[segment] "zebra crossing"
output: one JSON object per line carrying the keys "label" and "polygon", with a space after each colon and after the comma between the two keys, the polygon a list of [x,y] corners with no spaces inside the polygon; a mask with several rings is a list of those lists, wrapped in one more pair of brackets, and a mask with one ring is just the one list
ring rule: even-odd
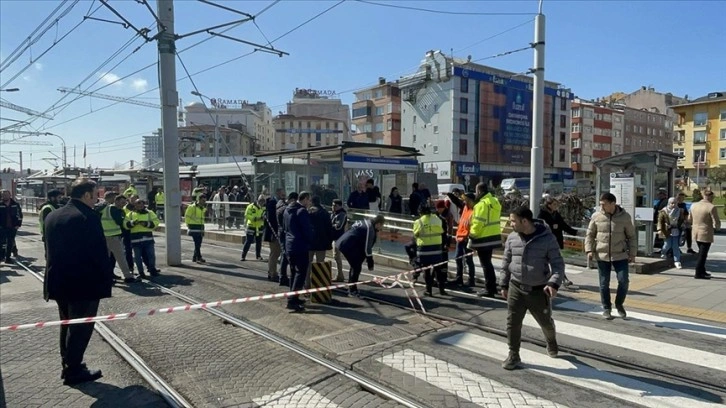
{"label": "zebra crossing", "polygon": [[[700,408],[723,407],[726,403],[726,395],[717,395],[707,391],[700,392],[693,389],[613,368],[604,368],[584,361],[574,356],[562,355],[558,358],[550,358],[543,350],[535,351],[522,347],[520,353],[524,368],[518,371],[518,375],[527,376],[535,375],[542,380],[596,393],[611,400],[611,406],[640,406],[645,407]],[[473,406],[486,407],[563,407],[568,406],[555,398],[546,398],[523,391],[507,384],[499,378],[503,373],[489,370],[485,373],[474,372],[431,354],[423,353],[412,347],[378,357],[376,361],[438,389],[443,393],[450,393]],[[557,320],[558,335],[570,336],[589,343],[589,348],[618,346],[636,352],[645,357],[664,359],[673,363],[674,367],[684,364],[690,364],[722,375],[726,385],[726,356],[713,352],[703,351],[651,339],[616,333],[617,327],[610,331]],[[505,339],[464,332],[449,335],[439,339],[438,343],[463,353],[490,360],[497,364],[506,358],[509,350]],[[651,326],[651,322],[667,323],[676,328],[684,321],[639,313],[637,319],[643,319],[642,326]],[[698,334],[708,337],[720,337],[722,327],[699,324],[688,328],[698,327]],[[526,326],[538,327],[534,319],[528,317],[525,321]],[[573,404],[569,406],[583,406],[584,403]]]}

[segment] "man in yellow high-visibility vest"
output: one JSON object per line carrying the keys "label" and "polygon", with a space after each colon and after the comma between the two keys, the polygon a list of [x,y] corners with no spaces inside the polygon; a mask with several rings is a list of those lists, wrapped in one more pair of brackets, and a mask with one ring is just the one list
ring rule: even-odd
{"label": "man in yellow high-visibility vest", "polygon": [[125,283],[132,283],[140,281],[131,271],[127,261],[122,238],[122,234],[125,222],[125,215],[123,208],[126,203],[126,197],[117,194],[116,192],[109,191],[104,194],[105,203],[101,206],[97,207],[96,210],[101,216],[101,222],[109,254],[111,264],[117,262],[123,274]]}
{"label": "man in yellow high-visibility vest", "polygon": [[496,197],[489,192],[486,183],[480,182],[476,187],[476,203],[474,207],[470,223],[470,231],[469,235],[471,248],[476,251],[483,269],[484,269],[485,285],[485,289],[476,294],[480,296],[493,297],[497,294],[497,284],[495,271],[492,262],[492,254],[494,249],[500,248],[502,244],[500,220],[501,214],[501,205]]}

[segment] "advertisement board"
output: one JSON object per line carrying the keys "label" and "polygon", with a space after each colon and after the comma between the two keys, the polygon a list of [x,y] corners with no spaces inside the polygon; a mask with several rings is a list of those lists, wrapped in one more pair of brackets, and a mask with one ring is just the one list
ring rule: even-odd
{"label": "advertisement board", "polygon": [[532,92],[503,86],[505,99],[505,104],[503,108],[499,110],[500,131],[494,134],[494,140],[500,148],[502,156],[506,162],[514,164],[524,164],[529,162],[532,132],[532,124],[533,96]]}
{"label": "advertisement board", "polygon": [[621,206],[631,217],[634,221],[636,218],[635,183],[635,178],[633,173],[610,173],[610,193],[615,195],[617,204]]}

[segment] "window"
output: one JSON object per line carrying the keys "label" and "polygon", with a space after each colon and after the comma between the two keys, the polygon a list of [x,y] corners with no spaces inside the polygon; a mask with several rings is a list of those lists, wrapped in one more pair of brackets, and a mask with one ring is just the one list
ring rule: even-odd
{"label": "window", "polygon": [[566,115],[562,114],[564,115],[560,115],[560,128],[565,128],[567,125],[567,119]]}
{"label": "window", "polygon": [[389,119],[387,121],[387,125],[386,127],[388,131],[392,130],[392,121],[393,120]]}
{"label": "window", "polygon": [[584,112],[584,118],[591,119],[593,118],[594,112],[593,110],[589,109],[585,109]]}
{"label": "window", "polygon": [[701,144],[706,143],[706,131],[694,131],[693,136],[693,143],[697,143]]}
{"label": "window", "polygon": [[380,106],[382,107],[376,107],[375,110],[375,114],[376,116],[380,116],[384,114],[384,107]]}
{"label": "window", "polygon": [[644,130],[643,126],[640,126],[638,127],[639,129],[638,133],[642,134],[643,132],[644,134]]}
{"label": "window", "polygon": [[468,113],[468,98],[462,98],[464,97],[460,98],[460,109],[459,109],[461,113],[466,114]]}
{"label": "window", "polygon": [[574,133],[578,133],[581,132],[581,124],[577,123],[573,123],[575,124],[572,124],[572,129],[570,130]]}
{"label": "window", "polygon": [[726,140],[726,129],[720,129],[720,131],[719,135],[720,140]]}
{"label": "window", "polygon": [[434,154],[438,154],[439,152],[439,147],[437,146],[433,146],[433,152]]}
{"label": "window", "polygon": [[726,121],[726,110],[721,110],[720,113],[720,120],[722,121]]}
{"label": "window", "polygon": [[680,161],[683,156],[684,158],[684,148],[674,148],[673,151],[673,153],[679,156],[679,159]]}
{"label": "window", "polygon": [[696,163],[705,163],[706,159],[705,150],[694,150],[693,153],[693,162]]}
{"label": "window", "polygon": [[321,141],[321,134],[317,133],[319,134],[316,134],[315,139],[317,144],[318,142],[318,145]]}
{"label": "window", "polygon": [[561,145],[565,145],[566,143],[566,133],[564,132],[560,132],[560,136],[559,143]]}
{"label": "window", "polygon": [[694,126],[705,126],[708,120],[708,113],[706,112],[698,112],[694,114]]}
{"label": "window", "polygon": [[613,132],[614,137],[619,138],[621,137],[621,131],[619,130],[614,130]]}
{"label": "window", "polygon": [[469,155],[468,154],[468,140],[464,139],[460,139],[459,142],[459,154],[463,156]]}
{"label": "window", "polygon": [[417,121],[417,118],[414,114],[413,119],[413,124],[415,125]]}
{"label": "window", "polygon": [[584,132],[587,133],[592,133],[593,131],[593,130],[592,126],[588,125],[585,125],[584,128]]}
{"label": "window", "polygon": [[384,123],[380,122],[381,123],[375,123],[375,126],[374,131],[376,132],[380,132],[384,131]]}
{"label": "window", "polygon": [[560,98],[561,107],[559,108],[563,111],[566,111],[567,109],[567,99],[565,98]]}
{"label": "window", "polygon": [[582,113],[580,108],[576,108],[572,110],[572,116],[573,118],[577,118],[581,117],[581,113]]}
{"label": "window", "polygon": [[413,136],[413,143],[415,143],[417,138],[416,137],[415,133]]}
{"label": "window", "polygon": [[574,149],[579,149],[581,145],[581,141],[580,139],[576,139],[571,141],[571,148]]}
{"label": "window", "polygon": [[726,158],[726,148],[720,148],[719,151],[719,160],[725,160]]}
{"label": "window", "polygon": [[463,93],[468,93],[469,91],[469,79],[467,78],[462,78],[464,77],[460,78],[460,91]]}
{"label": "window", "polygon": [[566,150],[564,149],[559,149],[559,160],[560,162],[564,162],[566,159]]}
{"label": "window", "polygon": [[615,115],[613,116],[614,122],[618,123],[621,123],[622,121],[622,117],[618,115]]}
{"label": "window", "polygon": [[433,128],[433,132],[436,134],[440,133],[439,132],[439,127],[438,125],[434,125]]}
{"label": "window", "polygon": [[468,134],[468,120],[463,118],[462,117],[459,121],[459,133],[462,134]]}
{"label": "window", "polygon": [[383,91],[381,89],[375,90],[373,97],[375,99],[379,99],[383,97]]}

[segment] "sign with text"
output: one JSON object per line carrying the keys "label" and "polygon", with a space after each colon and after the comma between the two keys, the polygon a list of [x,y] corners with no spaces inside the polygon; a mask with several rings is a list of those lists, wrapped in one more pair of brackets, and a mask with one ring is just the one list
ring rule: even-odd
{"label": "sign with text", "polygon": [[353,169],[378,169],[402,171],[417,171],[419,167],[417,159],[401,158],[371,157],[350,155],[346,155],[343,160],[343,167]]}
{"label": "sign with text", "polygon": [[452,178],[451,169],[451,161],[442,161],[438,162],[424,163],[423,166],[425,172],[429,173],[433,173],[437,175],[437,179],[442,180],[447,180]]}
{"label": "sign with text", "polygon": [[504,107],[498,107],[499,120],[500,124],[499,132],[495,132],[494,139],[495,143],[500,147],[502,156],[506,162],[513,164],[523,164],[528,163],[530,154],[532,133],[532,122],[533,96],[532,92],[513,88],[504,87],[505,103]]}
{"label": "sign with text", "polygon": [[610,193],[616,196],[617,204],[620,205],[630,216],[634,221],[636,217],[635,182],[635,178],[633,173],[610,173]]}

